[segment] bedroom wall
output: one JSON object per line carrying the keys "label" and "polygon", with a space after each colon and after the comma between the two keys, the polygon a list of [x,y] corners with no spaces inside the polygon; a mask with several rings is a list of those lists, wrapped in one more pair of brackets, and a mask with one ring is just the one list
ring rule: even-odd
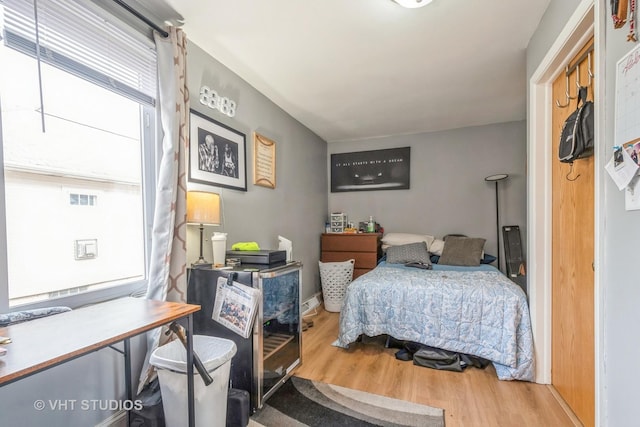
{"label": "bedroom wall", "polygon": [[628,25],[622,29],[614,30],[609,15],[602,15],[605,43],[605,95],[603,113],[600,123],[605,129],[605,138],[601,146],[604,153],[598,166],[602,172],[599,185],[605,190],[601,207],[605,224],[602,266],[603,318],[603,325],[596,326],[601,330],[604,352],[604,373],[601,386],[603,400],[606,404],[604,414],[606,425],[615,426],[629,425],[632,420],[637,418],[637,393],[640,374],[635,368],[640,334],[636,328],[629,325],[640,325],[640,312],[637,305],[640,300],[640,291],[638,273],[638,258],[640,238],[640,211],[625,211],[625,192],[619,191],[603,168],[612,156],[612,147],[614,139],[615,86],[616,64],[626,53],[638,45],[627,42]]}
{"label": "bedroom wall", "polygon": [[[193,183],[188,183],[188,188],[220,192],[223,202],[223,224],[219,227],[205,227],[204,257],[212,261],[212,248],[210,238],[215,231],[227,233],[227,250],[234,242],[256,241],[262,249],[278,249],[278,235],[284,236],[293,242],[293,258],[303,262],[303,300],[320,290],[318,268],[319,250],[318,235],[323,230],[327,209],[327,177],[326,165],[327,147],[326,142],[301,124],[238,76],[192,42],[188,43],[187,60],[187,82],[191,97],[191,108],[246,135],[246,148],[247,192]],[[254,130],[276,142],[276,189],[253,185],[253,134]],[[236,117],[230,118],[200,103],[198,95],[203,84],[215,89],[219,94],[234,100],[238,105]],[[187,234],[187,260],[189,264],[197,259],[199,254],[199,232],[197,226],[189,226]]]}
{"label": "bedroom wall", "polygon": [[350,221],[356,222],[368,219],[370,215],[383,226],[386,232],[405,232],[430,234],[441,237],[449,233],[459,233],[488,239],[485,248],[487,253],[496,255],[496,237],[495,184],[483,181],[486,176],[499,173],[509,173],[509,179],[499,182],[500,213],[501,225],[519,225],[524,249],[526,242],[526,126],[524,121],[518,121],[437,132],[387,137],[350,142],[329,144],[329,161],[331,154],[411,146],[410,181],[410,190],[365,191],[329,193],[329,212],[346,212]]}
{"label": "bedroom wall", "polygon": [[563,29],[570,17],[576,9],[581,0],[551,0],[547,9],[529,43],[526,50],[526,59],[527,83],[535,71],[562,29]]}

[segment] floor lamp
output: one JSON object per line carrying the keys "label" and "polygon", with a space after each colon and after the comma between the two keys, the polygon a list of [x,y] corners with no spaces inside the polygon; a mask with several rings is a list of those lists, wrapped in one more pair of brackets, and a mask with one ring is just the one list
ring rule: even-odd
{"label": "floor lamp", "polygon": [[198,260],[191,265],[194,267],[211,267],[212,264],[205,260],[203,256],[203,235],[204,225],[220,225],[220,196],[215,193],[196,191],[187,191],[187,224],[198,224],[200,235],[200,250]]}
{"label": "floor lamp", "polygon": [[501,270],[500,261],[500,230],[499,207],[499,201],[498,182],[508,178],[508,174],[497,174],[488,176],[484,180],[488,182],[493,182],[495,185],[496,216],[496,233],[497,241],[496,239],[497,248],[497,252],[496,256],[498,269]]}

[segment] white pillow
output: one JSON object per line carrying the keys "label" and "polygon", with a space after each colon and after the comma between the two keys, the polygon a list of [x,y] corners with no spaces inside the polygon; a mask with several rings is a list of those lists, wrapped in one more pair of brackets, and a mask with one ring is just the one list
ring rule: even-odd
{"label": "white pillow", "polygon": [[386,233],[382,239],[382,243],[386,246],[396,246],[408,244],[421,242],[425,242],[427,245],[428,251],[434,239],[434,236],[428,235],[419,234],[403,233]]}
{"label": "white pillow", "polygon": [[438,239],[434,239],[432,243],[429,247],[429,252],[433,254],[434,255],[438,255],[438,256],[442,255],[442,251],[444,248],[444,240]]}

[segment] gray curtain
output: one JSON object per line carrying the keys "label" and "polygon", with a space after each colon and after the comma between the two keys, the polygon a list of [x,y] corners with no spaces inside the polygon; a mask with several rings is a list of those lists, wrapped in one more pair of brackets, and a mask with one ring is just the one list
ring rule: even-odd
{"label": "gray curtain", "polygon": [[[162,144],[162,153],[157,186],[152,235],[149,281],[146,298],[165,301],[186,302],[186,177],[188,152],[189,94],[186,85],[186,35],[181,29],[170,27],[168,37],[164,38],[158,34],[154,34],[158,58],[159,100],[161,121],[163,133]],[[153,367],[149,363],[150,354],[161,344],[162,330],[158,328],[147,333],[147,353],[139,380],[138,392],[154,377]]]}

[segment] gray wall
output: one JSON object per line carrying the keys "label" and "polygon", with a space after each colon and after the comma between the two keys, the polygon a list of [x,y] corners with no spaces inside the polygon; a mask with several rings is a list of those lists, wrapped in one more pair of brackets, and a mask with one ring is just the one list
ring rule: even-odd
{"label": "gray wall", "polygon": [[[601,287],[604,295],[604,311],[602,333],[604,347],[605,371],[602,386],[603,399],[606,403],[605,413],[607,426],[624,426],[636,419],[638,410],[637,394],[640,375],[634,367],[640,347],[640,334],[635,326],[640,325],[640,311],[637,306],[640,299],[640,280],[638,276],[638,259],[640,239],[640,211],[625,211],[624,192],[619,191],[608,175],[603,172],[599,183],[604,189],[604,197],[601,207],[605,220],[603,267]],[[604,154],[598,167],[602,169],[611,157],[614,138],[615,85],[616,62],[636,45],[627,42],[628,25],[622,29],[614,31],[609,15],[600,17],[606,21],[605,40],[605,92],[603,115],[605,135],[605,141],[601,141],[600,149]]]}
{"label": "gray wall", "polygon": [[419,134],[395,136],[329,145],[329,154],[411,146],[410,181],[410,190],[365,191],[329,193],[329,212],[345,212],[353,222],[366,220],[371,215],[383,226],[386,232],[402,232],[430,234],[440,238],[449,233],[459,233],[488,239],[485,248],[488,253],[496,255],[496,237],[495,184],[483,181],[485,177],[498,173],[508,173],[510,178],[499,183],[500,213],[501,225],[520,225],[523,247],[526,247],[526,124],[522,121]]}
{"label": "gray wall", "polygon": [[[188,189],[206,189],[220,192],[223,200],[223,224],[219,227],[205,227],[204,257],[212,261],[211,234],[216,231],[227,233],[227,249],[235,242],[255,241],[264,249],[278,249],[278,235],[284,236],[293,242],[293,258],[303,262],[303,300],[320,290],[318,270],[319,248],[319,234],[323,231],[327,210],[327,172],[326,167],[327,143],[298,122],[267,98],[196,45],[190,41],[187,58],[188,87],[191,94],[191,108],[196,110],[245,134],[247,159],[247,192],[188,183]],[[254,130],[276,142],[276,189],[253,185],[253,134]],[[238,105],[236,117],[230,118],[199,103],[198,94],[203,84],[215,89],[218,93],[236,101]],[[188,226],[188,263],[197,260],[199,251],[199,233],[197,227]]]}
{"label": "gray wall", "polygon": [[527,47],[526,53],[527,89],[529,80],[555,40],[577,7],[581,0],[551,0],[549,5]]}

